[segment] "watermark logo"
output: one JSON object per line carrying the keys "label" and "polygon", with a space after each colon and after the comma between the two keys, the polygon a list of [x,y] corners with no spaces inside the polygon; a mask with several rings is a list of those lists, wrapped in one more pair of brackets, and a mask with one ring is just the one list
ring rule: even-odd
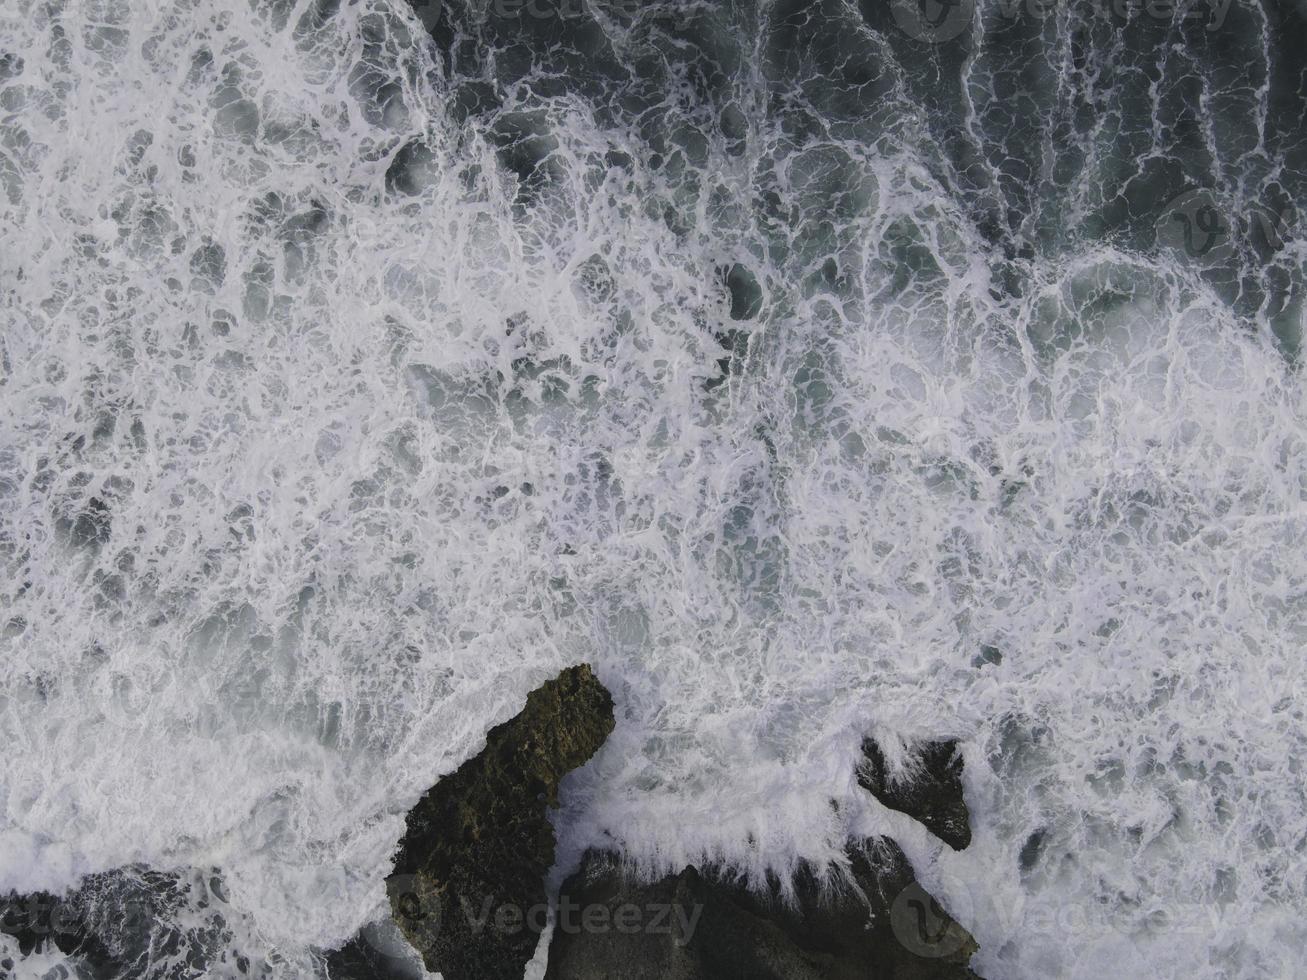
{"label": "watermark logo", "polygon": [[891,11],[895,21],[904,32],[915,39],[929,43],[942,43],[954,39],[963,32],[972,21],[975,8],[975,0],[892,0]]}
{"label": "watermark logo", "polygon": [[[921,958],[942,958],[956,955],[967,945],[969,937],[965,930],[959,927],[953,918],[919,883],[914,882],[898,894],[890,909],[890,926],[895,937],[906,950]],[[968,891],[964,888],[959,894],[968,895]]]}
{"label": "watermark logo", "polygon": [[442,911],[438,895],[431,888],[423,888],[417,876],[408,874],[390,876],[386,883],[387,893],[397,919],[435,931],[439,929]]}
{"label": "watermark logo", "polygon": [[1239,213],[1222,202],[1215,192],[1208,188],[1195,188],[1176,197],[1163,209],[1156,223],[1156,240],[1159,247],[1205,269],[1225,267],[1233,263],[1239,253],[1257,250],[1274,253],[1283,249],[1288,237],[1287,222],[1284,214],[1256,204]]}
{"label": "watermark logo", "polygon": [[428,33],[432,32],[438,24],[443,13],[443,0],[411,0],[412,7],[419,21]]}

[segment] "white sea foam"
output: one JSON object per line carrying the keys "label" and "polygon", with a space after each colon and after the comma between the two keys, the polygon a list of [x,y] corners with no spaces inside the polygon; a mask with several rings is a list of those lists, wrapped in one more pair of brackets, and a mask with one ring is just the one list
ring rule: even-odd
{"label": "white sea foam", "polygon": [[[1181,264],[1098,245],[1032,261],[1024,298],[994,293],[985,246],[939,191],[910,120],[865,143],[834,133],[786,153],[761,117],[749,120],[758,149],[737,156],[700,120],[699,194],[688,232],[666,219],[685,189],[652,165],[633,133],[600,125],[584,100],[504,93],[504,111],[535,111],[555,141],[546,182],[524,204],[477,117],[456,125],[443,78],[411,12],[376,0],[343,5],[13,1],[0,12],[0,274],[4,289],[0,389],[0,610],[0,889],[57,888],[121,863],[223,867],[231,901],[291,976],[308,969],[307,947],[338,945],[375,913],[406,809],[563,665],[590,660],[617,700],[617,730],[593,763],[570,778],[558,822],[563,858],[615,837],[650,872],[713,856],[755,871],[836,854],[849,833],[895,832],[926,881],[979,938],[978,970],[992,978],[1101,976],[1106,962],[1135,976],[1275,977],[1302,960],[1307,803],[1303,787],[1307,403],[1300,370]],[[976,843],[957,855],[864,796],[852,779],[860,738],[875,730],[894,748],[926,736],[962,739]],[[711,387],[730,317],[724,270],[739,262],[756,275],[764,301],[730,383]],[[794,222],[778,231],[753,210],[767,193]],[[386,174],[401,151],[413,161],[398,187]]]}

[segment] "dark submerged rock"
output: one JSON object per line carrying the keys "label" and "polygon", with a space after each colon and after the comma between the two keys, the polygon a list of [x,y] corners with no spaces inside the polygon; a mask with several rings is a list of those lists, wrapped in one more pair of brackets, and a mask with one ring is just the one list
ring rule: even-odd
{"label": "dark submerged rock", "polygon": [[886,806],[910,815],[955,850],[962,850],[971,843],[969,813],[964,799],[961,779],[963,764],[956,740],[928,742],[921,753],[921,772],[915,779],[894,781],[890,777],[885,758],[873,738],[863,742],[865,762],[858,772],[858,783]]}
{"label": "dark submerged rock", "polygon": [[0,899],[0,931],[17,939],[20,952],[25,956],[40,948],[56,948],[66,955],[80,957],[98,974],[118,974],[125,965],[114,956],[109,946],[82,913],[83,902],[78,891],[62,896],[46,892],[22,893],[11,892]]}
{"label": "dark submerged rock", "polygon": [[586,664],[568,669],[530,694],[521,713],[488,733],[485,748],[451,775],[440,780],[412,809],[387,888],[396,924],[421,955],[429,970],[440,972],[448,980],[519,980],[534,951],[545,920],[545,876],[554,861],[555,839],[546,810],[557,803],[557,788],[562,777],[591,757],[614,727],[612,698]]}
{"label": "dark submerged rock", "polygon": [[[38,948],[55,949],[76,960],[81,973],[98,979],[135,978],[151,974],[163,962],[183,963],[197,972],[206,965],[233,962],[243,975],[262,976],[262,971],[234,950],[224,913],[226,906],[219,871],[191,868],[163,872],[134,864],[87,876],[78,887],[60,896],[45,892],[0,894],[0,931],[17,939],[20,953],[28,955]],[[192,907],[204,910],[201,923],[179,914]]]}
{"label": "dark submerged rock", "polygon": [[1023,874],[1032,871],[1039,862],[1047,840],[1047,828],[1040,827],[1031,833],[1020,850],[1018,859],[1020,868]]}
{"label": "dark submerged rock", "polygon": [[588,853],[580,870],[562,885],[545,980],[823,980],[944,980],[976,977],[966,965],[977,947],[972,937],[921,888],[904,854],[892,841],[880,837],[849,848],[852,882],[825,889],[815,868],[805,866],[795,875],[795,903],[786,905],[774,880],[763,894],[748,889],[742,882],[691,867],[652,884],[641,884],[624,874],[614,854]]}

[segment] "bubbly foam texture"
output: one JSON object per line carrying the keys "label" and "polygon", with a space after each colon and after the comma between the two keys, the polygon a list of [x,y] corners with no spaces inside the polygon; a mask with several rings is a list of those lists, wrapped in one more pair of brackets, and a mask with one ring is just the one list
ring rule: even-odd
{"label": "bubbly foam texture", "polygon": [[[1300,370],[1264,307],[1247,316],[1201,269],[1112,241],[1049,241],[1016,264],[1023,286],[1011,291],[967,209],[969,200],[911,97],[911,64],[869,82],[864,116],[822,103],[815,75],[783,97],[737,80],[722,104],[696,94],[694,76],[665,87],[658,160],[638,124],[579,95],[505,86],[493,112],[455,113],[455,75],[403,4],[17,2],[0,13],[0,316],[0,609],[0,889],[60,888],[121,863],[224,868],[229,900],[287,977],[310,969],[309,946],[336,946],[377,913],[405,810],[562,666],[589,660],[616,697],[618,728],[595,760],[568,780],[559,826],[562,861],[613,838],[650,874],[711,858],[754,872],[837,855],[849,833],[895,832],[935,892],[978,937],[988,977],[1101,976],[1105,963],[1156,976],[1279,976],[1301,961],[1307,807],[1303,786],[1307,404]],[[913,738],[960,737],[976,841],[965,854],[941,854],[921,829],[866,797],[852,780],[860,739],[874,730],[907,765]],[[1079,183],[1047,208],[1083,216],[1111,166],[1090,132]],[[620,50],[667,8],[604,24]],[[497,135],[507,125],[534,167],[520,187]],[[850,35],[886,60],[898,43],[864,25]],[[971,106],[965,124],[982,129],[996,106]]]}

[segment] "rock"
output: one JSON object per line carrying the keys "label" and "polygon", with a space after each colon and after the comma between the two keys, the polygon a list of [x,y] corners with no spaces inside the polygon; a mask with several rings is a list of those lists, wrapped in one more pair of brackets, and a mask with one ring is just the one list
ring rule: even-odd
{"label": "rock", "polygon": [[858,772],[858,783],[886,806],[910,815],[955,850],[962,850],[971,843],[969,813],[964,799],[961,779],[963,764],[956,740],[928,742],[921,753],[921,772],[912,779],[895,780],[890,778],[885,758],[874,740],[868,738],[863,744],[865,763]]}
{"label": "rock", "polygon": [[[231,948],[231,935],[223,916],[225,901],[218,871],[189,868],[176,871],[158,871],[135,864],[87,876],[78,887],[61,896],[43,892],[0,896],[0,931],[16,938],[21,953],[27,955],[37,948],[54,948],[78,961],[81,968],[94,978],[131,978],[144,976],[168,957],[185,964],[234,963],[243,975],[256,976],[261,973]],[[187,914],[193,905],[205,910],[198,919]]]}
{"label": "rock", "polygon": [[795,877],[795,904],[786,905],[774,880],[765,894],[754,893],[738,881],[690,868],[652,884],[641,884],[624,875],[614,855],[588,853],[580,870],[562,885],[545,980],[928,980],[975,978],[966,965],[977,947],[971,936],[920,887],[903,852],[890,840],[880,837],[849,848],[854,888],[824,891],[812,866],[804,866]]}
{"label": "rock", "polygon": [[[267,961],[240,950],[231,931],[220,870],[188,868],[162,872],[140,865],[130,865],[87,876],[77,888],[60,895],[44,892],[0,894],[0,932],[15,938],[23,957],[37,949],[56,950],[76,961],[76,976],[102,980],[138,980],[143,977],[179,976],[177,964],[185,964],[184,976],[232,975],[256,980],[286,973],[272,968]],[[425,975],[416,956],[391,923],[369,925],[340,950],[319,953],[327,980],[421,980]],[[0,978],[10,976],[0,962]]]}
{"label": "rock", "polygon": [[388,921],[366,925],[356,936],[343,946],[324,955],[324,968],[328,980],[423,980],[426,974],[412,949],[399,934],[394,922]]}
{"label": "rock", "polygon": [[555,839],[545,811],[556,804],[561,777],[590,758],[614,727],[613,700],[586,664],[567,669],[529,695],[521,714],[488,732],[485,748],[451,775],[440,780],[412,809],[387,888],[395,922],[432,972],[439,971],[446,980],[519,980],[533,954],[546,919],[545,876],[554,861]]}
{"label": "rock", "polygon": [[109,946],[82,913],[84,904],[77,891],[64,896],[41,892],[23,894],[12,892],[0,898],[0,931],[17,939],[20,952],[26,957],[38,948],[56,948],[66,955],[80,957],[99,975],[120,973],[124,966],[113,954]]}

